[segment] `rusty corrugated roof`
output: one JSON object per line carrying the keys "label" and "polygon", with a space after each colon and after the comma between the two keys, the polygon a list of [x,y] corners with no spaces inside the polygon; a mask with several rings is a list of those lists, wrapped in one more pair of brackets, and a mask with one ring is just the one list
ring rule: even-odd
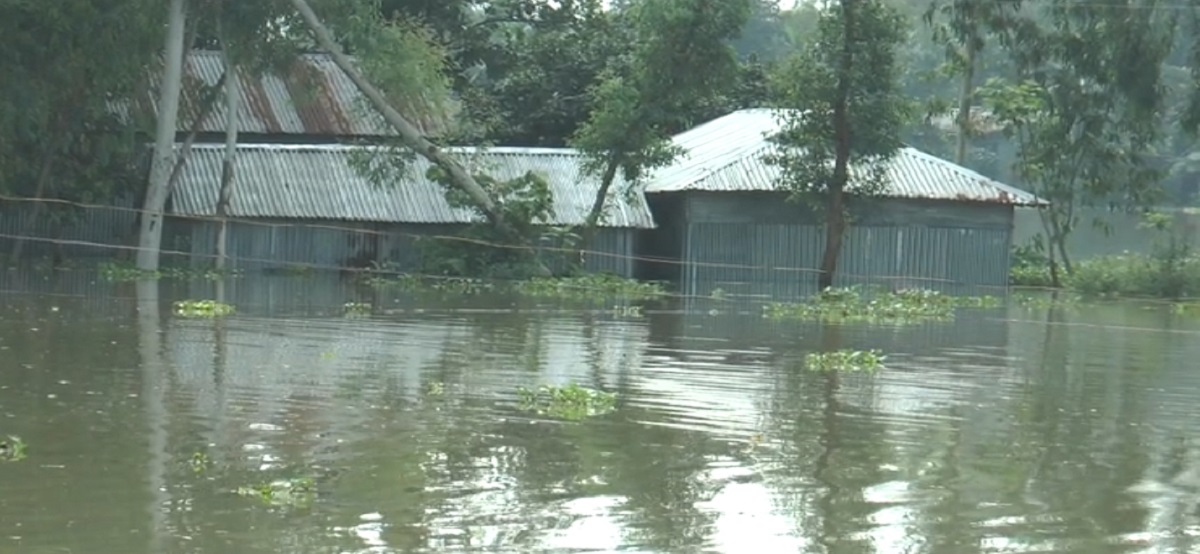
{"label": "rusty corrugated roof", "polygon": [[[765,162],[761,157],[778,147],[766,138],[780,129],[775,109],[749,109],[738,111],[699,126],[674,137],[673,142],[685,151],[673,164],[654,173],[647,181],[646,193],[657,193],[693,190],[712,191],[775,191],[779,168]],[[1037,205],[1045,203],[1028,192],[1003,184],[964,167],[909,147],[904,147],[891,159],[887,173],[888,187],[884,195],[891,197],[1003,203],[1017,205]]]}
{"label": "rusty corrugated roof", "polygon": [[[230,215],[234,217],[345,220],[403,223],[468,223],[480,220],[470,211],[448,205],[441,185],[424,178],[430,163],[420,157],[412,163],[403,179],[392,186],[376,186],[350,164],[355,151],[374,150],[374,146],[243,144],[238,147]],[[583,225],[599,186],[599,179],[581,172],[582,155],[572,150],[541,148],[448,148],[444,151],[458,157],[463,164],[499,179],[515,178],[531,170],[547,179],[554,196],[554,216],[549,225]],[[215,144],[195,144],[172,196],[172,212],[179,215],[212,217],[216,212],[224,146]],[[653,220],[641,194],[622,195],[625,185],[618,181],[609,196],[604,227],[654,228]]]}
{"label": "rusty corrugated roof", "polygon": [[[239,72],[242,93],[238,117],[239,132],[269,135],[309,135],[351,137],[396,136],[395,132],[373,108],[327,54],[303,54],[281,74],[268,73],[252,74],[244,69]],[[184,68],[184,85],[180,105],[179,132],[187,132],[201,111],[204,85],[214,86],[225,70],[222,58],[218,51],[194,50],[188,55]],[[415,100],[391,99],[394,107],[428,135],[435,135],[445,131],[451,124],[454,115],[445,108],[435,109],[428,103]],[[201,132],[221,133],[225,130],[225,104],[219,99],[200,127]],[[157,83],[134,101],[139,113],[153,118],[157,112]]]}

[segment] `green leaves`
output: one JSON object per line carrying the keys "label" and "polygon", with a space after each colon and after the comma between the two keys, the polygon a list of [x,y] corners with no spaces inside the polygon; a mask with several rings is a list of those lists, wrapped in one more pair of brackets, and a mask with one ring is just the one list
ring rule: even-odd
{"label": "green leaves", "polygon": [[646,170],[668,164],[679,152],[668,144],[670,136],[694,123],[688,116],[727,91],[736,80],[738,65],[729,41],[737,37],[750,14],[751,2],[747,0],[643,0],[632,5],[623,16],[632,31],[634,43],[629,58],[615,60],[592,90],[593,105],[590,117],[574,136],[571,143],[589,156],[589,170],[601,175],[611,165],[619,166],[627,180],[636,181]]}
{"label": "green leaves", "polygon": [[[780,187],[793,193],[795,197],[809,197],[820,202],[837,187],[845,187],[847,192],[868,195],[881,192],[886,163],[901,145],[900,132],[916,107],[899,94],[894,50],[904,36],[904,24],[898,15],[881,1],[856,1],[855,20],[848,30],[837,7],[820,11],[816,35],[802,50],[783,62],[771,77],[771,94],[782,111],[780,117],[781,130],[771,138],[778,148],[764,159],[781,168]],[[834,183],[837,134],[834,115],[838,103],[846,105],[850,165],[855,168],[856,178],[846,183]],[[845,32],[853,36],[846,51]]]}

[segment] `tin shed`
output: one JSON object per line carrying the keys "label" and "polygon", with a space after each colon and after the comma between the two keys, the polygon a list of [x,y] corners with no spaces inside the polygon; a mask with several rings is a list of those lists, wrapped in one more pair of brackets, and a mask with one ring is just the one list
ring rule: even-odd
{"label": "tin shed", "polygon": [[[377,186],[352,165],[353,157],[374,146],[242,144],[238,148],[229,212],[228,253],[233,268],[256,269],[300,265],[331,269],[365,265],[371,261],[392,262],[403,270],[415,271],[422,265],[417,239],[446,240],[482,218],[468,209],[453,207],[446,201],[443,186],[425,178],[428,162],[418,157],[394,186]],[[511,179],[532,171],[546,179],[554,196],[552,226],[583,225],[600,182],[581,170],[582,156],[573,150],[537,148],[445,148],[468,167],[500,179]],[[172,218],[167,249],[188,253],[195,264],[210,265],[215,254],[218,221],[216,217],[222,167],[223,145],[196,144],[172,194],[169,210]],[[606,216],[585,259],[586,270],[632,276],[635,241],[639,230],[654,228],[651,215],[641,196],[609,195]]]}
{"label": "tin shed", "polygon": [[[643,234],[641,277],[679,281],[685,294],[706,295],[717,289],[733,294],[805,295],[814,292],[824,245],[824,223],[820,213],[801,203],[788,201],[788,193],[777,189],[778,169],[762,159],[777,146],[767,138],[780,130],[775,109],[748,109],[729,114],[676,136],[673,142],[685,151],[675,163],[651,175],[644,190],[658,227]],[[1035,196],[912,148],[903,148],[889,163],[884,195],[850,200],[851,221],[843,244],[836,282],[840,284],[875,283],[893,287],[916,286],[946,290],[967,287],[1003,287],[1007,285],[1014,206],[1041,204]]]}

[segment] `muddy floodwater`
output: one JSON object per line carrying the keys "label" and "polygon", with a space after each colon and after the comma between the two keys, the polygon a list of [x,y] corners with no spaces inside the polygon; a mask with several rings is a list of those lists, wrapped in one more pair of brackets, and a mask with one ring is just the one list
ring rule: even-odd
{"label": "muddy floodwater", "polygon": [[[172,299],[212,297],[209,283],[138,289],[133,285],[8,275],[0,284],[0,438],[21,437],[21,459],[0,460],[0,552],[21,554],[535,552],[759,553],[1200,552],[1200,317],[1179,315],[1164,307],[1119,303],[1048,306],[1009,302],[1001,308],[963,309],[955,321],[893,328],[769,321],[750,303],[671,301],[642,312],[531,305],[484,297],[457,301],[372,296],[329,280],[237,282],[227,292],[238,312],[222,318],[185,318],[171,312]],[[615,393],[615,411],[575,422],[520,410],[517,388],[573,384]],[[875,373],[819,373],[803,368],[805,353],[836,349],[880,349],[887,367]],[[346,301],[370,308],[346,316]]]}

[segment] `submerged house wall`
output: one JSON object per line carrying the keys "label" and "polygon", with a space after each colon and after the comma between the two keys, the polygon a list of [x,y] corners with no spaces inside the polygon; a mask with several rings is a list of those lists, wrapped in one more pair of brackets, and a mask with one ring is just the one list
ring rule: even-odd
{"label": "submerged house wall", "polygon": [[[673,231],[662,220],[658,231],[664,236],[681,236],[678,262],[645,262],[662,266],[646,273],[675,276],[687,295],[708,295],[716,288],[733,295],[805,295],[814,292],[826,234],[820,215],[805,206],[787,202],[784,193],[770,192],[713,193],[690,192],[665,195],[652,203],[656,210],[673,209],[685,215],[673,222]],[[1007,281],[1011,235],[1012,207],[998,204],[974,204],[902,199],[880,199],[852,207],[852,221],[843,243],[835,283],[841,286],[856,284],[877,284],[889,287],[924,287],[952,292],[968,288],[1003,288]]]}
{"label": "submerged house wall", "polygon": [[[402,271],[419,271],[423,265],[419,240],[455,236],[483,219],[473,211],[448,204],[443,186],[426,178],[427,161],[417,160],[402,174],[396,174],[394,184],[378,185],[364,177],[351,160],[387,152],[362,146],[320,145],[240,144],[229,212],[231,221],[227,246],[231,266],[249,270],[294,265],[308,265],[326,268],[364,267],[373,262],[389,262]],[[600,183],[581,170],[582,157],[572,150],[519,148],[464,149],[446,149],[473,171],[485,172],[498,179],[510,179],[532,171],[546,179],[554,198],[548,226],[565,227],[583,224]],[[192,264],[210,265],[215,255],[219,220],[216,216],[223,152],[222,145],[195,145],[171,201],[171,243],[191,254]],[[655,227],[642,195],[612,194],[606,205],[606,216],[592,244],[585,247],[585,270],[632,276],[638,231]],[[550,240],[539,245],[552,268],[564,269],[569,258],[578,256]]]}
{"label": "submerged house wall", "polygon": [[[825,242],[824,215],[802,203],[788,202],[788,193],[778,190],[779,169],[763,160],[779,148],[769,138],[779,131],[778,112],[766,109],[741,110],[677,135],[672,141],[684,152],[675,162],[648,177],[645,192],[659,226],[643,233],[642,252],[648,259],[642,262],[639,274],[674,277],[686,295],[707,295],[718,289],[725,293],[751,296],[810,295],[815,289]],[[995,293],[1007,285],[1014,207],[1044,203],[1031,194],[997,182],[968,169],[905,146],[887,164],[883,191],[871,198],[849,197],[850,219],[835,276],[836,285],[871,283],[894,287],[921,287],[946,290]],[[851,187],[858,185],[859,169],[851,166]]]}

